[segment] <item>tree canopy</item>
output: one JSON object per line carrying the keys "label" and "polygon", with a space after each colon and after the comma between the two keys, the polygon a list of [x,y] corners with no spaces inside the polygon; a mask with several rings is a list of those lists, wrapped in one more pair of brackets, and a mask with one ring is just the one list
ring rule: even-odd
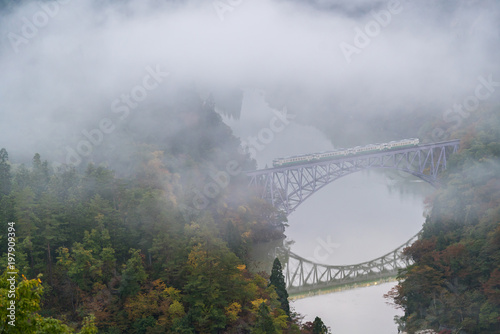
{"label": "tree canopy", "polygon": [[[56,169],[37,152],[28,164],[11,164],[6,149],[0,150],[0,229],[7,231],[8,222],[15,222],[16,236],[16,267],[26,280],[18,280],[19,297],[26,302],[18,314],[18,327],[21,333],[124,333],[265,332],[271,327],[276,333],[301,331],[299,320],[290,318],[286,292],[282,275],[280,282],[272,280],[277,287],[269,286],[269,276],[248,272],[249,252],[252,243],[282,236],[280,226],[286,222],[284,215],[247,190],[246,178],[242,173],[232,175],[229,184],[221,183],[229,161],[247,170],[255,165],[247,155],[238,152],[239,142],[214,111],[212,104],[201,101],[198,96],[184,92],[184,106],[175,105],[168,111],[171,124],[185,121],[186,112],[190,113],[194,122],[184,125],[190,128],[190,136],[158,127],[158,136],[144,136],[142,129],[137,129],[137,136],[123,140],[130,152],[127,170],[123,169],[124,156],[120,157],[120,165],[104,145],[95,152],[94,159],[101,162],[77,166],[63,166]],[[197,209],[195,199],[209,182],[222,184],[216,196],[205,196],[206,206]],[[4,269],[7,262],[7,250],[2,248],[0,262]],[[152,119],[159,117],[160,111],[144,111]],[[9,301],[2,287],[1,306]]]}
{"label": "tree canopy", "polygon": [[469,333],[500,333],[500,131],[500,117],[498,112],[493,110],[485,110],[475,114],[470,125],[458,132],[462,138],[460,151],[451,158],[443,186],[429,200],[430,212],[423,227],[422,237],[404,252],[414,263],[400,273],[398,286],[388,294],[405,312],[402,321],[404,329],[410,333],[420,330],[430,328],[443,333],[457,333],[461,331]]}

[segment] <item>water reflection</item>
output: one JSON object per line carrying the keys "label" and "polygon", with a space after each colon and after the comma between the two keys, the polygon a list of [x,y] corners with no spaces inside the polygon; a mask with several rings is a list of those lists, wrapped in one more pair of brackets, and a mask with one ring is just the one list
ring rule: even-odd
{"label": "water reflection", "polygon": [[289,216],[289,226],[286,232],[287,239],[255,245],[252,256],[255,261],[254,266],[257,271],[267,271],[271,268],[273,259],[277,256],[286,264],[286,251],[291,251],[309,260],[319,263],[338,265],[355,264],[373,259],[394,249],[414,235],[420,230],[423,222],[424,200],[433,190],[430,185],[411,175],[395,171],[376,170],[361,172],[347,176],[332,183],[314,195]]}
{"label": "water reflection", "polygon": [[294,241],[290,248],[293,252],[312,261],[337,265],[360,263],[377,257],[394,249],[414,235],[420,230],[423,222],[424,198],[434,190],[430,185],[422,183],[411,175],[404,179],[395,173],[387,175],[385,171],[364,171],[347,176],[332,183],[314,195],[289,216],[289,227],[286,232],[288,241]]}

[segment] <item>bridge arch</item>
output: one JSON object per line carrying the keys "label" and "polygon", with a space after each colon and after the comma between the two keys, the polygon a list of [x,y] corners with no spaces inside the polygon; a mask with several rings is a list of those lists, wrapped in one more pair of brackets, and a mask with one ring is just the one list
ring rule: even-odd
{"label": "bridge arch", "polygon": [[356,264],[346,265],[328,265],[314,262],[306,259],[292,252],[287,252],[285,256],[284,267],[284,273],[287,289],[290,294],[303,294],[312,292],[316,290],[351,284],[383,279],[396,276],[399,270],[404,268],[411,264],[411,260],[404,256],[403,252],[405,248],[409,246],[418,239],[422,231],[421,231],[404,243],[395,249],[383,255],[372,260]]}
{"label": "bridge arch", "polygon": [[[436,179],[429,178],[428,175],[423,174],[411,171],[398,168],[382,167],[366,167],[366,168],[349,171],[330,179],[326,182],[322,183],[315,188],[314,191],[307,192],[296,205],[292,205],[287,208],[291,211],[286,213],[288,214],[294,211],[298,206],[306,201],[310,197],[328,185],[339,179],[352,174],[362,171],[372,169],[385,169],[398,170],[409,174],[415,176],[428,183],[435,187],[439,186],[439,181]],[[314,188],[315,186],[313,182],[317,182],[314,180],[304,185],[304,188]],[[295,190],[289,194],[289,198],[296,195],[297,191]]]}
{"label": "bridge arch", "polygon": [[375,168],[381,168],[399,170],[414,175],[436,187],[439,183],[439,176],[446,168],[449,156],[457,151],[459,146],[459,140],[421,145],[414,147],[354,156],[338,158],[326,161],[307,163],[285,167],[271,168],[246,173],[250,178],[250,186],[257,187],[261,192],[261,197],[267,200],[274,206],[282,210],[288,215],[292,212],[301,204],[315,193],[327,185],[340,178],[359,171]]}

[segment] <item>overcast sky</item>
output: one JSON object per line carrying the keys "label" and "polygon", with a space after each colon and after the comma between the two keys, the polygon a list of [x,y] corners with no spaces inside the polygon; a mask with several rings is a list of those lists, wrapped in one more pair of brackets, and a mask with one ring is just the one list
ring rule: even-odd
{"label": "overcast sky", "polygon": [[0,62],[0,142],[12,151],[28,150],[30,156],[35,149],[50,149],[49,142],[78,140],[84,124],[96,124],[104,114],[110,114],[111,102],[143,81],[147,66],[171,73],[170,80],[193,81],[203,92],[223,88],[259,89],[269,92],[283,91],[288,99],[304,106],[299,111],[299,119],[318,117],[318,105],[325,103],[325,110],[369,114],[390,110],[412,109],[416,105],[431,105],[444,108],[472,93],[478,82],[478,76],[498,78],[499,4],[495,1],[342,1],[338,0],[296,1],[231,0],[213,1],[97,1],[63,0],[48,3],[44,9],[35,1],[2,13],[0,20],[1,39]]}

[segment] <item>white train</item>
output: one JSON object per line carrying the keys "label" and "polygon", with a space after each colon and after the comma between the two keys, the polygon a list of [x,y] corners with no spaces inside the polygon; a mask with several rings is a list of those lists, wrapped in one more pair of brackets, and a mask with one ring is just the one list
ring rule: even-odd
{"label": "white train", "polygon": [[417,146],[419,143],[419,139],[415,138],[411,138],[409,139],[405,139],[398,141],[392,141],[388,143],[374,144],[369,144],[365,146],[358,146],[346,149],[342,148],[331,151],[295,156],[280,158],[273,160],[273,166],[278,167],[304,163],[335,159],[335,158],[356,155],[371,153],[381,151]]}

